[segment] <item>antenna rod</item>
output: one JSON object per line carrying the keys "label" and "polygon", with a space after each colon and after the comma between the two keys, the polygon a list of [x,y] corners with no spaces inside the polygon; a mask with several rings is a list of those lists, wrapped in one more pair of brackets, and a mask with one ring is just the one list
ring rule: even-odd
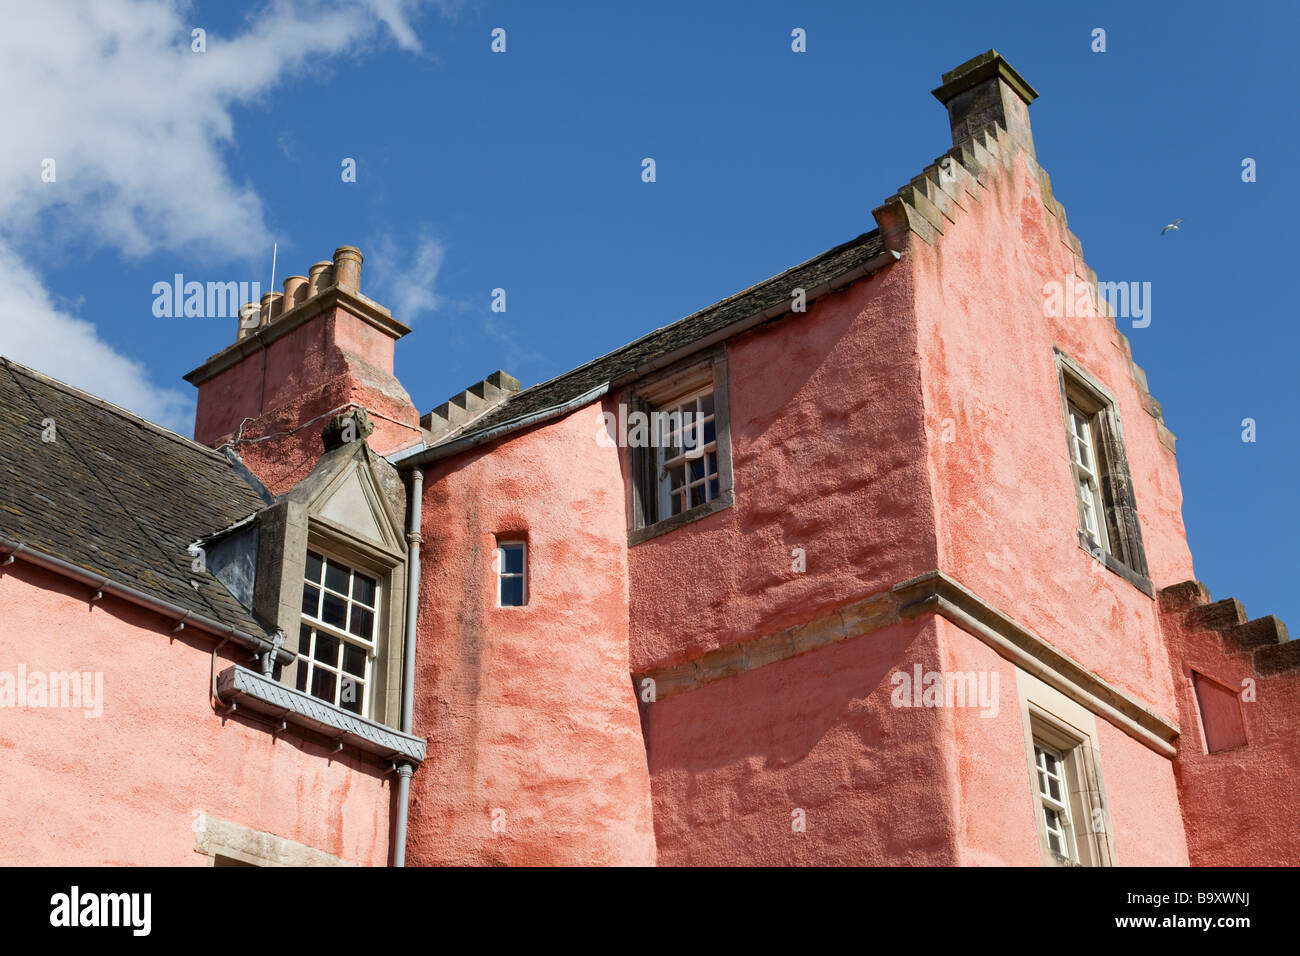
{"label": "antenna rod", "polygon": [[[275,287],[276,258],[278,250],[278,242],[273,242],[273,258],[271,278],[270,289],[269,291],[274,292]],[[272,306],[268,306],[268,323],[271,319],[270,310]]]}

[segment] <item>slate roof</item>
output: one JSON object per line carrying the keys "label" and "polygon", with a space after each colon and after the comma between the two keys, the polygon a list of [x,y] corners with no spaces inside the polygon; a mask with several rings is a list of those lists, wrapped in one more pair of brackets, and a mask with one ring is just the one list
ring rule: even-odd
{"label": "slate roof", "polygon": [[572,400],[645,364],[781,302],[789,302],[792,288],[812,289],[852,270],[885,251],[885,244],[876,229],[835,247],[803,263],[555,378],[522,390],[461,431],[448,438],[447,442],[458,442],[511,421]]}
{"label": "slate roof", "polygon": [[[192,572],[188,545],[262,509],[266,504],[223,456],[126,411],[0,356],[0,534],[70,563],[255,636],[267,636],[269,632],[211,574]],[[42,441],[42,421],[53,418],[57,439],[53,444]]]}

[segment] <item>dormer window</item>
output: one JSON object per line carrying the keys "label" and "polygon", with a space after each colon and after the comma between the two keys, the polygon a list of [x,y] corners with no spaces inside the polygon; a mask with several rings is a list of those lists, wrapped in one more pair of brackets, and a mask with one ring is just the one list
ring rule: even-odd
{"label": "dormer window", "polygon": [[369,716],[373,665],[376,657],[376,623],[380,597],[378,580],[333,558],[308,550],[305,567],[302,608],[302,622],[299,633],[296,688],[361,716]]}
{"label": "dormer window", "polygon": [[730,506],[734,501],[729,424],[726,350],[721,346],[704,355],[697,356],[637,384],[626,394],[626,419],[640,418],[641,428],[628,428],[625,440],[629,477],[629,543],[634,544],[673,530]]}

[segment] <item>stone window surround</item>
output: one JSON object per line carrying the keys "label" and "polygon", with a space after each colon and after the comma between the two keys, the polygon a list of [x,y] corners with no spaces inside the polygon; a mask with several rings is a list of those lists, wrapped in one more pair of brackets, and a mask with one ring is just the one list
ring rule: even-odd
{"label": "stone window surround", "polygon": [[[302,615],[301,608],[307,550],[335,557],[354,568],[373,575],[379,582],[381,599],[376,621],[377,653],[372,667],[373,683],[368,719],[393,728],[400,726],[401,679],[405,584],[405,553],[385,549],[354,534],[319,515],[312,515],[298,502],[282,501],[264,511],[260,537],[258,580],[259,603],[268,609],[264,616],[272,619],[285,635],[285,650],[297,656]],[[277,667],[276,678],[290,688],[295,687],[297,661]]]}
{"label": "stone window surround", "polygon": [[727,355],[725,342],[703,353],[698,353],[640,380],[624,392],[621,399],[631,411],[649,412],[711,383],[714,395],[714,422],[718,461],[719,493],[717,497],[679,514],[651,522],[645,521],[648,507],[658,508],[658,480],[654,474],[654,448],[627,448],[625,457],[629,546],[657,537],[732,506],[734,502],[734,487],[730,425]]}
{"label": "stone window surround", "polygon": [[195,851],[209,858],[208,866],[219,866],[218,858],[246,865],[262,867],[351,866],[356,864],[315,848],[242,825],[215,818],[201,812],[195,822]]}
{"label": "stone window surround", "polygon": [[[1074,497],[1078,518],[1077,542],[1080,548],[1117,575],[1151,598],[1155,597],[1154,586],[1149,576],[1120,417],[1117,399],[1106,387],[1059,347],[1054,346],[1053,351],[1060,396],[1060,419],[1066,440],[1067,460],[1073,470],[1073,456],[1069,406],[1074,403],[1082,411],[1093,416],[1098,425],[1093,438],[1105,459],[1105,476],[1103,484],[1103,508],[1116,523],[1116,533],[1108,548],[1100,552],[1091,546],[1084,528],[1083,507],[1076,489]],[[1108,490],[1113,500],[1113,508],[1104,508]],[[1072,487],[1078,481],[1071,470]]]}
{"label": "stone window surround", "polygon": [[[1035,823],[1043,866],[1117,866],[1113,834],[1107,812],[1108,803],[1101,768],[1096,719],[1092,712],[1017,666],[1016,675],[1028,774],[1028,794],[1032,797]],[[1034,746],[1036,740],[1060,751],[1064,758],[1074,841],[1079,858],[1077,863],[1065,860],[1049,848],[1038,796],[1037,771]]]}

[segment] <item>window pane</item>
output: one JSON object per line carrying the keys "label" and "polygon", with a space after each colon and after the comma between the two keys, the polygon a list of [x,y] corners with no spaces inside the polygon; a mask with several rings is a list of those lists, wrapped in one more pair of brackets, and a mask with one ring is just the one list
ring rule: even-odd
{"label": "window pane", "polygon": [[700,404],[702,411],[705,416],[709,416],[714,414],[714,393],[711,391],[701,397]]}
{"label": "window pane", "polygon": [[710,500],[717,498],[720,492],[719,489],[720,487],[718,478],[715,476],[708,481],[708,496]]}
{"label": "window pane", "polygon": [[308,550],[307,557],[305,575],[305,579],[319,584],[321,579],[321,575],[323,560],[320,555]]}
{"label": "window pane", "polygon": [[500,583],[501,606],[523,606],[523,577],[513,577],[511,578],[501,578]]}
{"label": "window pane", "polygon": [[311,695],[315,697],[332,702],[335,700],[336,678],[333,673],[322,669],[315,669],[312,679]]}
{"label": "window pane", "polygon": [[522,545],[502,545],[502,572],[509,574],[519,574],[523,572],[524,550]]}
{"label": "window pane", "polygon": [[1060,788],[1058,780],[1054,778],[1048,778],[1049,794],[1053,800],[1060,802],[1061,798]]}
{"label": "window pane", "polygon": [[347,601],[343,598],[325,591],[320,619],[335,627],[342,628],[346,627]]}
{"label": "window pane", "polygon": [[692,482],[702,480],[705,476],[705,461],[701,458],[690,461],[689,466],[689,475]]}
{"label": "window pane", "polygon": [[375,603],[376,584],[375,580],[360,573],[354,573],[352,596],[354,600],[373,608]]}
{"label": "window pane", "polygon": [[297,664],[296,690],[302,691],[306,690],[309,665],[306,657],[300,657]]}
{"label": "window pane", "polygon": [[319,589],[311,585],[304,585],[303,599],[302,604],[302,612],[315,617],[319,617],[319,607],[320,593]]}
{"label": "window pane", "polygon": [[325,587],[345,596],[349,593],[349,570],[333,561],[328,561],[326,565],[325,580]]}
{"label": "window pane", "polygon": [[364,702],[364,685],[359,682],[345,678],[341,691],[339,704],[341,708],[361,716]]}
{"label": "window pane", "polygon": [[343,666],[345,671],[360,678],[364,678],[367,654],[364,649],[350,644],[345,644],[344,649]]}
{"label": "window pane", "polygon": [[681,487],[685,482],[685,465],[679,465],[674,467],[669,468],[667,475],[670,489],[675,491]]}
{"label": "window pane", "polygon": [[349,629],[352,634],[370,641],[374,633],[374,612],[358,605],[354,605],[351,614],[351,620]]}
{"label": "window pane", "polygon": [[335,638],[318,631],[316,636],[313,655],[316,660],[323,662],[333,667],[338,667],[339,641]]}

